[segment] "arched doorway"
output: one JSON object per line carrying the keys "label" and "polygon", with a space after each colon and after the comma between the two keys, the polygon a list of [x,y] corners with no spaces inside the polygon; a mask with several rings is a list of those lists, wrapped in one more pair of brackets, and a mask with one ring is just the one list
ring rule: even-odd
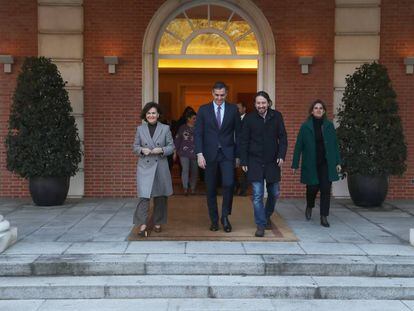
{"label": "arched doorway", "polygon": [[159,100],[165,119],[169,121],[179,119],[185,107],[190,106],[196,111],[203,104],[211,100],[211,85],[216,81],[224,81],[229,87],[228,101],[237,102],[243,101],[249,105],[257,89],[257,73],[259,49],[255,33],[247,21],[242,18],[236,11],[220,5],[202,4],[196,6],[184,7],[178,15],[166,25],[158,40],[156,55],[158,67],[158,78]]}
{"label": "arched doorway", "polygon": [[[241,74],[240,69],[254,71],[253,92],[265,89],[274,100],[275,94],[275,41],[272,30],[262,11],[250,0],[239,1],[235,0],[168,0],[156,11],[148,26],[144,37],[142,61],[142,105],[149,101],[166,102],[160,89],[160,72],[170,66],[175,70],[179,69],[188,74],[190,69],[192,74],[200,69],[203,75],[217,73],[221,78],[211,79],[207,85],[185,83],[186,90],[182,92],[178,91],[180,100],[186,101],[185,96],[190,95],[193,103],[198,96],[197,103],[205,103],[211,100],[211,87],[214,81],[220,80],[229,83],[223,76],[222,69],[237,70],[237,75]],[[201,239],[218,239],[217,234],[205,229],[205,224],[209,222],[205,209],[205,197],[198,195],[189,199],[181,192],[173,190],[176,195],[172,197],[175,214],[171,213],[169,230],[179,223],[177,236],[181,238],[187,235],[193,238],[199,235]],[[241,240],[251,236],[253,216],[249,198],[242,196],[234,196],[234,204],[239,207],[232,217],[238,225]],[[269,239],[278,239],[284,236],[276,229],[269,233]],[[232,85],[229,85],[229,99],[233,102],[241,97],[231,93]],[[198,185],[196,194],[200,194],[204,191]],[[174,183],[175,164],[172,170]],[[222,68],[218,62],[226,62]],[[251,101],[253,97],[250,92],[248,100]],[[230,238],[224,234],[221,238]],[[174,236],[170,230],[169,236]]]}
{"label": "arched doorway", "polygon": [[211,100],[211,87],[215,81],[224,81],[229,87],[228,99],[232,102],[243,102],[250,106],[254,93],[258,90],[266,90],[274,100],[275,88],[275,43],[271,28],[263,14],[253,2],[232,0],[216,1],[199,0],[187,1],[169,0],[162,5],[154,15],[147,28],[144,39],[143,48],[142,104],[153,100],[161,104],[165,120],[173,124],[181,115],[186,106],[191,106],[196,110],[201,105]]}
{"label": "arched doorway", "polygon": [[[215,57],[209,56],[203,58],[212,60],[223,59],[241,61],[256,61],[257,75],[257,89],[266,90],[274,99],[275,89],[275,43],[271,28],[263,14],[252,1],[237,1],[233,0],[219,1],[186,1],[170,0],[160,7],[151,20],[144,37],[143,49],[142,104],[152,100],[158,101],[159,87],[159,61],[161,60],[198,59],[203,55],[202,46],[203,41],[212,40],[218,53]],[[233,18],[237,21],[245,21],[244,27],[250,28],[244,32],[235,30],[236,35],[232,37],[228,30]],[[245,43],[254,41],[257,46],[257,54],[246,54],[246,48]],[[163,44],[171,50],[160,57],[159,49]],[[177,35],[175,28],[182,26],[187,28],[178,30],[186,32],[186,37]],[[196,18],[201,16],[203,10],[206,14],[206,18]],[[254,36],[254,40],[246,40]]]}

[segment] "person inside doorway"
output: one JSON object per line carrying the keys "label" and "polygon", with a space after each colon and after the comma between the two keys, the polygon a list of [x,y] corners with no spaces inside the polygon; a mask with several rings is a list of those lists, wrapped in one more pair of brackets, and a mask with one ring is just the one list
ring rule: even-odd
{"label": "person inside doorway", "polygon": [[196,114],[193,110],[189,110],[186,114],[186,124],[181,125],[175,137],[174,142],[176,149],[174,153],[174,161],[176,161],[178,155],[180,162],[182,170],[181,171],[181,178],[184,194],[188,195],[190,186],[191,194],[195,194],[198,176],[198,168],[196,156],[195,152],[194,139],[194,128],[196,120]]}

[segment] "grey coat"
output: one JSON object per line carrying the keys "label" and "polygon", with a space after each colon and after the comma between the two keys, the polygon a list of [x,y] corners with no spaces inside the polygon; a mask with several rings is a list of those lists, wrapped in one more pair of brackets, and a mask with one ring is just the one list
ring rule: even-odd
{"label": "grey coat", "polygon": [[[139,126],[137,128],[133,150],[139,157],[136,176],[137,178],[137,193],[139,198],[150,198],[160,196],[169,196],[173,193],[171,176],[168,164],[167,157],[173,153],[174,147],[172,135],[169,126],[158,122],[153,137],[151,138],[148,126],[146,123]],[[164,153],[160,155],[151,155],[146,156],[141,153],[142,148],[147,148],[152,149],[160,146],[163,149]]]}

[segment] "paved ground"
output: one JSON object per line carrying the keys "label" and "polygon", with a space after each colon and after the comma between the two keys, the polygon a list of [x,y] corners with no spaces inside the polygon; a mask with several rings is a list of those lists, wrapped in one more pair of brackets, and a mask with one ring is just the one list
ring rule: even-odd
{"label": "paved ground", "polygon": [[[39,261],[40,256],[67,256],[77,258],[83,254],[115,256],[147,256],[145,262],[149,267],[153,255],[157,261],[164,256],[179,263],[183,256],[191,256],[183,259],[201,256],[213,256],[225,261],[227,256],[244,256],[243,261],[247,260],[247,256],[297,256],[316,255],[302,260],[312,260],[316,262],[323,256],[346,256],[330,258],[341,261],[374,260],[376,256],[393,256],[381,258],[388,266],[394,262],[411,270],[414,260],[414,247],[409,244],[409,229],[414,227],[414,201],[387,201],[382,208],[369,209],[356,207],[348,200],[333,200],[330,218],[331,228],[325,228],[319,225],[318,209],[314,211],[313,221],[305,221],[304,216],[304,200],[281,200],[277,206],[277,210],[299,239],[299,242],[243,242],[187,241],[147,241],[127,242],[126,238],[131,228],[131,221],[136,202],[134,199],[93,199],[69,200],[67,205],[59,207],[34,207],[29,200],[16,200],[0,199],[0,212],[14,226],[18,227],[18,242],[0,256],[0,263],[23,260],[22,254],[27,262]],[[412,296],[406,300],[376,300],[372,298],[360,298],[374,300],[324,300],[260,299],[180,299],[90,299],[68,300],[49,299],[23,300],[0,300],[0,310],[20,311],[77,310],[244,310],[365,310],[395,310],[414,311]],[[94,258],[84,257],[91,262],[110,260],[104,257]],[[403,279],[400,282],[411,282],[408,288],[414,288],[412,278]],[[380,282],[367,279],[367,283]],[[232,224],[237,229],[237,223]],[[5,279],[7,283],[12,279]],[[166,255],[155,255],[161,253]]]}
{"label": "paved ground", "polygon": [[[94,199],[68,200],[68,204],[58,207],[41,207],[35,206],[28,200],[16,200],[0,199],[0,212],[13,226],[17,226],[19,243],[13,247],[10,251],[23,248],[18,245],[32,244],[36,242],[65,242],[69,245],[78,242],[118,242],[125,241],[131,227],[132,216],[136,205],[136,199]],[[314,210],[312,221],[306,221],[304,217],[304,200],[280,200],[277,205],[277,210],[297,236],[302,244],[317,243],[331,243],[325,252],[333,251],[339,246],[343,248],[349,246],[360,251],[373,252],[381,249],[387,253],[385,244],[391,244],[405,246],[409,244],[409,229],[414,227],[414,201],[387,201],[382,208],[367,209],[354,206],[350,200],[333,200],[330,218],[331,228],[324,228],[319,225],[318,209]],[[120,252],[122,243],[111,243],[118,246],[116,252]],[[42,243],[45,247],[54,243]],[[252,235],[254,232],[254,225],[252,220]],[[237,229],[237,222],[232,224]],[[107,248],[107,252],[115,251]]]}

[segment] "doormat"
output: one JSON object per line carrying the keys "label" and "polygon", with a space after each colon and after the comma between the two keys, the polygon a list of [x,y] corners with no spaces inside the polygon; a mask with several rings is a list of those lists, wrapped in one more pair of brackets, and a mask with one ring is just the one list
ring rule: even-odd
{"label": "doormat", "polygon": [[[195,195],[186,196],[182,195],[175,195],[168,198],[168,223],[162,226],[162,231],[158,233],[152,230],[152,223],[148,226],[149,236],[144,238],[137,237],[136,233],[137,229],[133,227],[127,239],[131,241],[137,240],[176,241],[281,241],[285,242],[298,241],[298,239],[277,212],[271,216],[272,230],[265,230],[265,236],[261,238],[255,237],[256,226],[254,222],[253,208],[250,197],[242,197],[234,196],[233,203],[232,214],[228,217],[233,227],[232,232],[228,233],[224,232],[220,223],[219,226],[219,231],[213,232],[209,230],[210,224],[207,205],[205,196]],[[221,211],[221,197],[218,197],[219,215]]]}

